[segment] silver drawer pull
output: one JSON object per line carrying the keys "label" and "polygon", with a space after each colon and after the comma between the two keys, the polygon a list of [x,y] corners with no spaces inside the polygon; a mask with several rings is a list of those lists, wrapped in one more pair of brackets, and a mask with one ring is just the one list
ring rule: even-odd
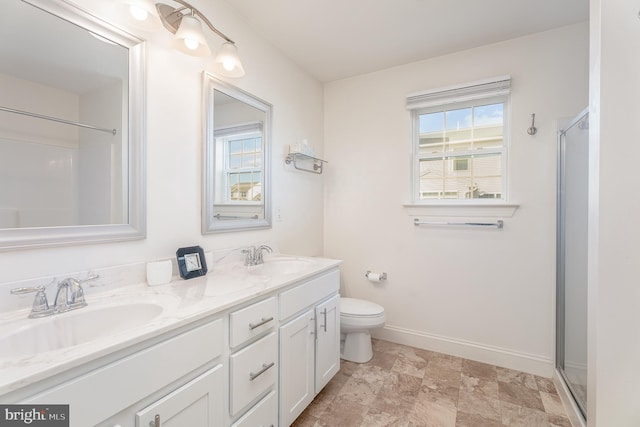
{"label": "silver drawer pull", "polygon": [[250,323],[249,326],[249,330],[252,330],[257,328],[275,319],[274,318],[273,316],[271,317],[265,318],[263,317],[259,323],[255,324]]}
{"label": "silver drawer pull", "polygon": [[249,373],[250,381],[254,380],[265,372],[269,369],[275,365],[275,361],[268,364],[264,363],[263,362],[262,369],[256,373]]}
{"label": "silver drawer pull", "polygon": [[150,421],[149,424],[150,427],[161,427],[160,416],[159,414],[156,414],[154,418],[154,420]]}

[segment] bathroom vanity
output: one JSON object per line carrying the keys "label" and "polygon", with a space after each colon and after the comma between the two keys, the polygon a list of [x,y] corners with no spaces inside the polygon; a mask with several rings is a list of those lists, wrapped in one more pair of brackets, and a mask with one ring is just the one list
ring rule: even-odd
{"label": "bathroom vanity", "polygon": [[[339,261],[327,259],[275,256],[258,266],[246,267],[240,263],[216,266],[207,276],[186,281],[177,280],[167,285],[152,287],[141,284],[122,287],[87,299],[89,306],[74,313],[63,313],[47,319],[27,319],[28,311],[23,310],[4,317],[0,326],[0,363],[0,399],[1,403],[48,404],[69,404],[71,427],[102,426],[140,427],[155,426],[289,426],[339,369]],[[67,328],[66,315],[76,324],[91,322],[96,328],[94,337],[83,335],[82,342],[62,341],[37,333],[56,331],[49,324],[61,319],[61,329]],[[39,347],[10,345],[21,337],[28,340],[49,340]],[[112,312],[121,318],[131,318],[131,327],[118,330],[116,318],[108,319]],[[114,333],[99,330],[101,321],[114,326]],[[117,309],[130,306],[140,317]],[[154,317],[151,305],[162,308]]]}

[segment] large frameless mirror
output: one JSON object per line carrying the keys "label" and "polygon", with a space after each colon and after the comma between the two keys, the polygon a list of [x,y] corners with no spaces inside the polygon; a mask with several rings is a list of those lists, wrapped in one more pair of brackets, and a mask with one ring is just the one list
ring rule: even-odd
{"label": "large frameless mirror", "polygon": [[272,105],[205,72],[204,76],[205,130],[204,155],[202,233],[210,233],[271,227],[270,202],[270,146]]}
{"label": "large frameless mirror", "polygon": [[8,249],[79,243],[139,239],[145,236],[144,170],[143,45],[141,41],[101,20],[61,0],[4,0],[0,17],[0,94],[0,170],[2,174],[0,189],[0,249]]}

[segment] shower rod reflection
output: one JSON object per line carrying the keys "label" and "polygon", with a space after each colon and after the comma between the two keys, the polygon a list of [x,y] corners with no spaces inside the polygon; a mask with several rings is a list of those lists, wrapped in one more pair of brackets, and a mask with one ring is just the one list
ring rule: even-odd
{"label": "shower rod reflection", "polygon": [[503,220],[498,220],[495,222],[449,222],[445,221],[441,222],[433,221],[421,221],[417,218],[414,218],[414,226],[426,225],[441,226],[439,225],[450,226],[477,227],[495,227],[499,229],[503,229]]}
{"label": "shower rod reflection", "polygon": [[36,118],[43,119],[65,124],[72,125],[84,128],[105,132],[110,133],[113,135],[116,135],[116,129],[108,129],[71,121],[54,117],[39,114],[26,111],[14,109],[6,107],[0,106],[0,111],[3,111],[16,114],[24,115]]}

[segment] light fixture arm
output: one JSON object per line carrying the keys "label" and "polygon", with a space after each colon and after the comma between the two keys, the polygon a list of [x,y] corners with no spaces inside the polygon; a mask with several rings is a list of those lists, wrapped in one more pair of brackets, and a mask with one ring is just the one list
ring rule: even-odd
{"label": "light fixture arm", "polygon": [[[157,4],[157,8],[162,21],[165,27],[170,31],[175,34],[182,18],[179,13],[186,9],[190,9],[191,13],[196,15],[215,33],[226,41],[232,44],[236,43],[216,28],[213,25],[199,10],[184,0],[172,0],[184,7],[176,8],[160,3]],[[171,19],[168,18],[173,15],[175,15],[175,17]]]}

